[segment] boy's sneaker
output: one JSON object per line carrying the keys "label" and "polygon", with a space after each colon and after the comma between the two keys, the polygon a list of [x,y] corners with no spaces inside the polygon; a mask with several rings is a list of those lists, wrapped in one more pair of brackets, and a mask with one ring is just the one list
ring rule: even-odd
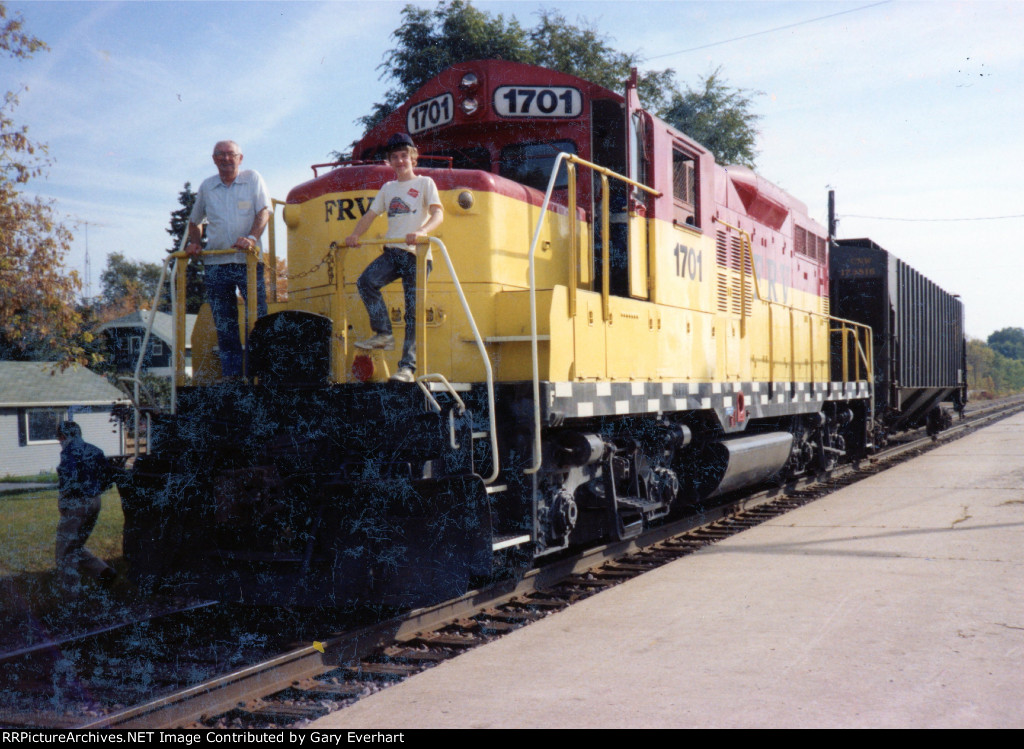
{"label": "boy's sneaker", "polygon": [[407,367],[402,367],[394,374],[390,378],[391,381],[395,381],[411,383],[415,382],[415,376],[413,370]]}
{"label": "boy's sneaker", "polygon": [[365,340],[354,343],[354,347],[366,350],[379,349],[390,350],[394,348],[394,338],[392,334],[377,333]]}

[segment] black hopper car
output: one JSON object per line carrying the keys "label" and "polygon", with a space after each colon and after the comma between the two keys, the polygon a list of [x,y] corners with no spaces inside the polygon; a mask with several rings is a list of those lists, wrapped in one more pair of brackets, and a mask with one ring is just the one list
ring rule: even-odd
{"label": "black hopper car", "polygon": [[891,433],[925,426],[932,436],[950,424],[951,416],[940,404],[950,402],[961,415],[967,400],[966,377],[966,349],[963,302],[868,238],[835,240],[830,255],[830,300],[832,315],[871,326],[873,334],[875,419],[873,424],[875,445],[882,446]]}

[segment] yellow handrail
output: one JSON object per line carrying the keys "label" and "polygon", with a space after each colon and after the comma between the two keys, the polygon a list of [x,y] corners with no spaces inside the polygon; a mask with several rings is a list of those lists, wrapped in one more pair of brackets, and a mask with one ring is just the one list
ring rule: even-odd
{"label": "yellow handrail", "polygon": [[[255,247],[243,250],[236,248],[216,250],[202,250],[194,256],[182,250],[170,253],[165,261],[184,259],[189,261],[198,257],[245,253],[247,269],[246,320],[244,346],[248,346],[248,339],[257,319],[257,269],[259,261],[259,249]],[[176,388],[184,383],[186,314],[186,271],[188,263],[175,263],[174,267],[175,281],[174,286],[175,294],[172,300],[172,309],[174,313],[174,383]]]}
{"label": "yellow handrail", "polygon": [[[540,470],[542,462],[539,380],[539,361],[537,333],[535,254],[542,228],[547,215],[551,197],[561,165],[566,162],[570,182],[575,187],[575,165],[583,166],[602,175],[602,216],[603,236],[602,259],[603,266],[602,281],[602,318],[607,321],[610,313],[609,258],[609,210],[608,177],[612,177],[657,197],[662,196],[662,192],[570,153],[560,152],[555,159],[531,244],[528,257],[530,300],[532,373],[535,433],[534,437],[533,466],[524,470],[524,474],[533,474]],[[573,267],[577,266],[576,248],[578,244],[575,189],[569,189],[567,219],[570,227],[570,261]],[[576,284],[570,284],[569,295],[569,308],[574,316],[576,309]]]}
{"label": "yellow handrail", "polygon": [[[427,370],[426,307],[427,277],[425,248],[429,245],[438,249],[451,277],[453,285],[464,311],[484,366],[487,387],[489,431],[493,464],[491,474],[483,480],[488,485],[496,480],[500,472],[500,461],[498,452],[493,369],[482,338],[446,246],[439,238],[428,236],[419,239],[417,243],[417,287],[416,320],[418,369]],[[403,238],[362,239],[358,246],[394,245],[405,245],[407,241]],[[339,268],[335,275],[336,283],[342,283],[344,278],[344,254],[334,264]],[[417,378],[418,383],[426,378],[442,380],[447,385],[447,381],[443,376],[427,373]],[[347,246],[332,243],[331,248],[335,256],[347,249]],[[343,328],[346,344],[345,354],[347,354],[347,321]],[[332,346],[342,337],[336,334],[332,338]],[[333,296],[337,301],[343,298],[339,290]],[[343,291],[343,285],[337,288]]]}

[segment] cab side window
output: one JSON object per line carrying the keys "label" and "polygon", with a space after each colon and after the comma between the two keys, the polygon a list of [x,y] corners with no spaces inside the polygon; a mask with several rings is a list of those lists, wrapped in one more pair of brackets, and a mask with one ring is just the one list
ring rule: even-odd
{"label": "cab side window", "polygon": [[677,225],[698,226],[698,195],[696,175],[696,161],[692,156],[674,146],[672,153],[673,163],[673,200],[674,208],[673,215],[674,221]]}

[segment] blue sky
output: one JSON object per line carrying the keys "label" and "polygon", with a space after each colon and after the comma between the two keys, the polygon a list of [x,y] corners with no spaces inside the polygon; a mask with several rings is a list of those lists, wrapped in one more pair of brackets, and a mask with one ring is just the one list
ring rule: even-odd
{"label": "blue sky", "polygon": [[[479,2],[475,6],[534,25],[539,8],[558,6],[571,22],[586,17],[620,49],[645,56],[647,68],[673,67],[684,84],[721,67],[729,84],[753,90],[760,121],[758,172],[807,203],[814,218],[825,223],[827,188],[836,188],[841,237],[870,236],[949,291],[965,298],[968,334],[982,338],[1004,326],[1024,326],[1022,231],[1024,227],[1024,141],[1019,134],[1024,112],[1024,2],[679,2]],[[210,157],[214,141],[228,137],[241,143],[246,166],[262,172],[274,197],[284,199],[291,188],[313,176],[309,168],[360,135],[354,120],[367,112],[388,86],[378,70],[404,2],[8,2],[8,10],[22,13],[29,30],[52,48],[23,63],[5,59],[0,67],[0,91],[25,87],[15,117],[36,140],[47,143],[54,163],[47,179],[30,184],[30,190],[56,199],[62,213],[87,222],[94,294],[109,251],[140,260],[161,261],[170,240],[165,230],[185,180],[195,185],[215,172]],[[87,231],[79,227],[67,265],[82,271]]]}

